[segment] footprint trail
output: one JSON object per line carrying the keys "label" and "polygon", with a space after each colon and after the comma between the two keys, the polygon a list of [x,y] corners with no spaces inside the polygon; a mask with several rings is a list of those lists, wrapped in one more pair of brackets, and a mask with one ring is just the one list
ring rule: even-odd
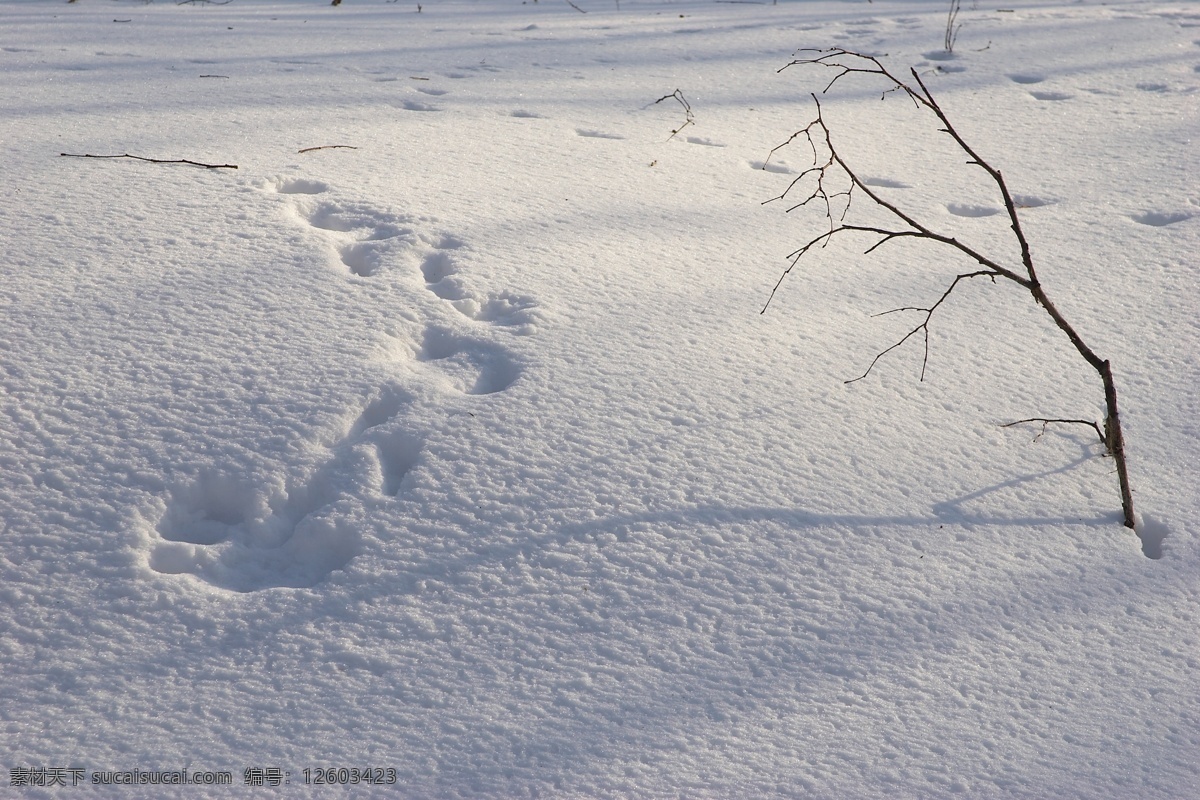
{"label": "footprint trail", "polygon": [[352,303],[367,299],[396,307],[396,319],[417,327],[402,337],[412,344],[399,347],[394,379],[376,389],[358,410],[346,414],[352,421],[326,450],[310,476],[289,475],[270,480],[244,478],[236,470],[212,467],[170,492],[164,513],[147,524],[147,563],[157,574],[193,576],[222,590],[248,592],[281,587],[312,588],[364,551],[364,519],[374,504],[402,496],[408,475],[420,466],[427,434],[418,420],[430,397],[473,397],[502,393],[518,380],[522,370],[502,337],[535,332],[536,303],[532,297],[512,292],[485,294],[472,290],[458,255],[468,247],[464,240],[432,228],[432,220],[356,202],[340,202],[328,184],[304,178],[287,178],[259,186],[266,194],[279,196],[294,223],[319,233],[346,272],[342,289]]}

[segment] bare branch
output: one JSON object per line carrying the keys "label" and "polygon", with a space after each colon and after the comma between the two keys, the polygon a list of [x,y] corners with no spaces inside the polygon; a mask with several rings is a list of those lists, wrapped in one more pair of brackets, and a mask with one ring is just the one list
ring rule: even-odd
{"label": "bare branch", "polygon": [[102,155],[59,153],[63,157],[102,159],[132,159],[151,163],[170,164],[175,163],[186,164],[211,169],[238,169],[238,165],[228,164],[210,164],[184,159],[158,159],[126,154],[116,155]]}
{"label": "bare branch", "polygon": [[[897,238],[911,238],[946,245],[982,268],[957,275],[939,299],[929,307],[900,307],[883,314],[912,311],[925,313],[924,319],[891,346],[876,355],[864,374],[845,383],[863,380],[883,357],[920,333],[925,343],[920,379],[924,379],[929,357],[929,324],[936,311],[947,299],[961,281],[975,277],[1004,278],[1028,291],[1087,362],[1097,371],[1103,383],[1107,413],[1103,430],[1095,423],[1082,420],[1031,418],[1020,422],[1084,424],[1094,427],[1117,465],[1125,525],[1131,528],[1136,524],[1117,404],[1115,383],[1110,362],[1097,356],[1049,298],[1039,280],[1013,197],[1003,176],[961,136],[916,70],[910,69],[913,83],[905,82],[888,70],[876,56],[835,48],[820,50],[799,50],[793,60],[780,69],[813,65],[836,71],[822,92],[827,93],[842,79],[852,74],[874,77],[885,83],[881,99],[894,92],[906,94],[918,108],[931,112],[939,124],[936,130],[949,136],[967,157],[966,164],[985,171],[1002,199],[1017,246],[1020,266],[1006,266],[1007,258],[995,257],[955,237],[936,231],[869,186],[844,159],[834,143],[818,96],[811,94],[816,107],[816,118],[771,150],[763,168],[777,152],[803,137],[811,149],[812,165],[800,173],[779,196],[765,202],[780,201],[795,193],[802,199],[788,208],[788,213],[817,201],[824,205],[829,230],[813,238],[788,256],[791,262],[782,273],[763,308],[764,314],[785,278],[813,248],[826,246],[834,237],[847,232],[869,233],[879,237],[863,254],[869,254]],[[845,223],[857,192],[904,224],[894,228]],[[947,22],[946,49],[951,50],[957,31],[958,0],[951,0],[951,11]],[[845,204],[835,216],[836,199],[845,197]]]}

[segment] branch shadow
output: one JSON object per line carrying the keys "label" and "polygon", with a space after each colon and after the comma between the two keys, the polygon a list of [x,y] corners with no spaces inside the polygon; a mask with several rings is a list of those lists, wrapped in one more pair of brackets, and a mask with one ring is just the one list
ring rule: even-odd
{"label": "branch shadow", "polygon": [[[1096,452],[1098,445],[1081,442],[1075,435],[1056,432],[1055,436],[1065,439],[1077,445],[1080,451],[1078,456],[1062,466],[1020,476],[996,483],[950,499],[933,504],[932,508],[935,515],[946,520],[968,522],[985,522],[989,524],[1007,524],[1001,520],[976,518],[963,509],[964,504],[997,492],[1022,486],[1053,476],[1066,474],[1077,469],[1098,456]],[[1072,519],[1063,519],[1058,522],[1072,522],[1101,523],[1106,524],[1115,517],[1111,516],[1094,518],[1088,520]],[[1033,519],[1021,524],[1038,524]],[[1036,439],[1048,434],[1040,434]],[[1042,522],[1052,521],[1048,519]]]}
{"label": "branch shadow", "polygon": [[[691,507],[612,514],[583,521],[550,522],[521,538],[497,543],[488,530],[468,531],[468,537],[478,534],[473,544],[453,554],[423,557],[411,565],[416,576],[445,578],[489,565],[504,565],[524,561],[536,561],[542,552],[576,542],[588,542],[603,534],[653,527],[701,529],[735,524],[772,523],[794,530],[812,530],[838,528],[859,531],[882,527],[926,528],[933,529],[946,525],[1019,527],[1076,526],[1104,528],[1121,524],[1121,511],[1091,516],[1040,514],[1006,515],[972,512],[963,508],[964,504],[981,497],[1075,470],[1097,456],[1090,445],[1080,443],[1081,454],[1062,466],[1013,478],[934,504],[928,514],[915,513],[894,515],[811,511],[800,507],[705,504]],[[1143,551],[1150,558],[1161,557],[1161,546],[1155,556],[1143,537]]]}

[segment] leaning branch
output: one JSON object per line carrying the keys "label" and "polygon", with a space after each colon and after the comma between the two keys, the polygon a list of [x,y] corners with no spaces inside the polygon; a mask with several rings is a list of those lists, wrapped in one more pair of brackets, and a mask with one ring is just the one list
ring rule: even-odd
{"label": "leaning branch", "polygon": [[[866,377],[881,358],[921,332],[924,338],[923,380],[928,360],[928,325],[933,315],[962,280],[983,276],[1006,279],[1028,291],[1102,380],[1107,411],[1103,429],[1084,420],[1032,418],[1020,422],[1077,423],[1093,425],[1115,462],[1119,479],[1125,526],[1134,528],[1135,518],[1111,363],[1094,353],[1050,299],[1040,282],[1018,214],[1017,206],[1001,172],[984,159],[959,133],[916,70],[910,70],[914,83],[906,83],[888,70],[877,57],[837,48],[822,50],[803,50],[780,70],[799,65],[814,65],[836,71],[821,94],[827,93],[842,79],[853,74],[882,78],[885,84],[882,99],[893,92],[906,95],[918,109],[929,110],[941,125],[937,130],[948,135],[968,158],[967,164],[981,168],[990,178],[1000,195],[1018,248],[1020,267],[1012,265],[1010,259],[994,258],[956,238],[932,229],[869,186],[843,158],[833,141],[818,95],[811,95],[816,106],[816,118],[768,153],[768,161],[781,149],[801,138],[808,143],[813,165],[800,173],[779,196],[766,202],[782,201],[797,193],[801,199],[786,210],[792,211],[815,202],[823,205],[829,228],[789,255],[790,265],[784,270],[763,307],[764,313],[781,285],[803,257],[819,246],[824,247],[836,236],[846,232],[870,233],[879,237],[866,254],[897,238],[916,238],[949,246],[980,266],[979,270],[958,275],[939,299],[929,308],[906,307],[887,312],[924,311],[925,319],[894,344],[877,355],[863,375],[845,382],[850,384]],[[856,197],[862,196],[903,223],[894,229],[845,223]],[[841,198],[845,198],[839,214],[834,215]],[[952,15],[949,27],[955,32]]]}

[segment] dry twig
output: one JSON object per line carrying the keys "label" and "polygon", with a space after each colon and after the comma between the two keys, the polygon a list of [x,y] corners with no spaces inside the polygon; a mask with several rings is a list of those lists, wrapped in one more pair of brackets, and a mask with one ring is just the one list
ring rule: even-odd
{"label": "dry twig", "polygon": [[130,159],[153,163],[166,164],[186,164],[211,169],[238,169],[238,165],[228,164],[210,164],[184,159],[157,159],[127,154],[113,155],[104,155],[59,153],[63,157],[101,159]]}
{"label": "dry twig", "polygon": [[680,89],[676,89],[673,93],[664,96],[653,102],[655,105],[667,100],[674,98],[680,103],[685,112],[685,122],[677,129],[673,129],[667,141],[672,139],[685,128],[694,124],[694,116],[690,105],[683,95]]}
{"label": "dry twig", "polygon": [[297,151],[300,154],[316,151],[330,149],[359,149],[355,146],[343,145],[326,145],[322,146],[318,146],[301,149]]}

